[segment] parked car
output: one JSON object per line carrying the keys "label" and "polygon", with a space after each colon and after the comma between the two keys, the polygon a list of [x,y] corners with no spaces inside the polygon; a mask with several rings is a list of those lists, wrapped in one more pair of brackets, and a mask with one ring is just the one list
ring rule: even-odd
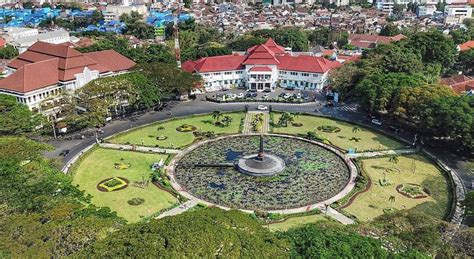
{"label": "parked car", "polygon": [[286,93],[284,96],[285,99],[289,99],[288,98],[292,97],[293,94],[289,93]]}
{"label": "parked car", "polygon": [[239,93],[237,96],[237,98],[244,98],[244,93]]}
{"label": "parked car", "polygon": [[297,96],[295,97],[299,99],[302,98],[302,94],[300,93],[298,93],[294,96]]}
{"label": "parked car", "polygon": [[265,89],[264,90],[265,93],[270,93],[271,91],[271,89],[269,88],[267,88]]}
{"label": "parked car", "polygon": [[280,93],[278,96],[278,97],[283,98],[284,98],[285,94],[286,93]]}
{"label": "parked car", "polygon": [[245,96],[245,98],[251,98],[252,96],[252,94],[250,93],[246,93]]}
{"label": "parked car", "polygon": [[256,92],[252,92],[251,95],[251,97],[255,98],[256,96],[257,98],[257,93]]}
{"label": "parked car", "polygon": [[372,123],[376,125],[381,126],[382,124],[382,122],[380,120],[376,119],[372,119],[371,122]]}
{"label": "parked car", "polygon": [[268,99],[270,96],[268,93],[266,94],[264,94],[262,98],[264,99]]}
{"label": "parked car", "polygon": [[64,150],[60,152],[59,156],[65,156],[69,154],[70,150]]}
{"label": "parked car", "polygon": [[260,110],[268,110],[268,106],[262,105],[258,105],[257,109]]}

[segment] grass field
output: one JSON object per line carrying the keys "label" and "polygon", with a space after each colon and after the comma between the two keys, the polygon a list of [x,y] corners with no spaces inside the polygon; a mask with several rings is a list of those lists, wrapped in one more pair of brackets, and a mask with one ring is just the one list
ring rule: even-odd
{"label": "grass field", "polygon": [[325,221],[330,220],[323,214],[318,214],[314,215],[309,215],[297,217],[292,217],[283,222],[266,225],[264,226],[267,227],[272,231],[285,231],[291,228],[300,227],[307,224],[312,223],[314,223],[320,221]]}
{"label": "grass field", "polygon": [[[103,207],[108,207],[122,217],[132,223],[139,221],[142,216],[148,216],[164,208],[171,206],[178,201],[169,193],[161,190],[150,183],[148,187],[143,189],[132,185],[134,181],[148,180],[151,172],[150,166],[153,162],[157,162],[161,159],[166,159],[167,155],[150,154],[97,148],[90,152],[75,169],[74,172],[73,184],[77,184],[81,190],[84,190],[86,194],[92,195],[92,201],[96,206]],[[112,192],[100,192],[96,187],[99,182],[104,179],[118,176],[123,177],[129,180],[130,182],[127,188]],[[146,202],[137,206],[131,206],[126,202],[133,198],[143,198]],[[115,169],[114,164],[120,163],[122,158],[124,163],[130,163],[130,168],[122,170]]]}
{"label": "grass field", "polygon": [[[215,134],[227,134],[238,133],[241,119],[245,115],[242,113],[228,113],[223,115],[231,116],[232,122],[226,127],[214,126],[215,121],[211,115],[195,116],[181,119],[171,120],[166,122],[153,124],[148,126],[136,129],[126,133],[120,134],[108,140],[111,142],[123,144],[128,143],[140,145],[151,146],[171,147],[178,148],[191,144],[195,138],[192,132],[179,132],[175,129],[184,124],[188,124],[197,127],[197,130],[204,132],[207,131],[214,131]],[[164,140],[157,140],[157,136],[164,136],[168,138]],[[157,130],[160,126],[165,128],[161,130]]]}
{"label": "grass field", "polygon": [[[384,213],[384,208],[393,208],[397,210],[414,208],[414,209],[439,218],[443,218],[448,209],[451,194],[445,177],[439,169],[427,159],[419,155],[399,156],[399,162],[395,164],[388,162],[389,158],[380,158],[363,160],[363,165],[368,175],[372,181],[372,186],[368,191],[359,195],[350,206],[344,209],[347,212],[356,216],[359,220],[364,221],[370,220]],[[412,199],[404,196],[396,191],[396,186],[403,183],[412,183],[419,184],[429,189],[431,193],[429,197],[421,199]],[[378,181],[383,178],[386,173],[386,179],[392,184],[388,186],[381,186]],[[386,168],[397,168],[400,172],[391,171],[387,173]],[[388,201],[391,196],[395,197],[395,201]],[[415,168],[415,172],[413,174],[413,168]]]}
{"label": "grass field", "polygon": [[[326,138],[334,145],[346,150],[350,148],[356,149],[360,151],[372,149],[394,149],[403,148],[403,144],[390,138],[361,127],[357,127],[361,130],[353,134],[353,129],[355,125],[326,118],[306,115],[301,115],[294,118],[294,122],[303,123],[302,127],[295,127],[290,124],[286,127],[273,127],[273,133],[294,134],[305,134],[309,131],[313,131]],[[317,130],[317,127],[324,125],[335,126],[340,128],[341,131],[336,133],[328,133]],[[276,113],[274,115],[274,123],[278,122],[280,114]],[[361,140],[358,143],[350,139],[355,136]]]}

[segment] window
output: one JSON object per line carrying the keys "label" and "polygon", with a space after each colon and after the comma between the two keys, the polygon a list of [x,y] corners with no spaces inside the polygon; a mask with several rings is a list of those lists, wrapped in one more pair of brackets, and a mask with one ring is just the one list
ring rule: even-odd
{"label": "window", "polygon": [[206,77],[209,76],[209,73],[205,73],[205,74],[202,75]]}
{"label": "window", "polygon": [[231,72],[224,72],[225,75],[231,75],[233,73]]}
{"label": "window", "polygon": [[219,72],[215,73],[212,74],[216,75],[221,75],[221,73]]}
{"label": "window", "polygon": [[307,73],[302,73],[302,76],[307,77],[309,77],[309,74]]}
{"label": "window", "polygon": [[318,77],[318,74],[313,74],[313,77]]}
{"label": "window", "polygon": [[296,72],[291,72],[290,74],[293,76],[297,76],[299,74]]}
{"label": "window", "polygon": [[242,74],[244,72],[242,71],[237,71],[234,73],[238,74]]}

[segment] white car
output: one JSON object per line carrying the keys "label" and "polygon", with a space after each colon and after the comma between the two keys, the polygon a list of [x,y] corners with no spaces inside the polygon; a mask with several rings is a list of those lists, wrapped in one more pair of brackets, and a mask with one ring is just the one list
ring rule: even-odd
{"label": "white car", "polygon": [[372,123],[376,125],[381,126],[382,124],[382,122],[377,119],[372,119],[371,122]]}
{"label": "white car", "polygon": [[262,98],[265,99],[267,99],[271,96],[269,94],[265,94],[265,96],[264,94]]}
{"label": "white car", "polygon": [[286,93],[284,96],[285,99],[287,99],[293,96],[291,93]]}
{"label": "white car", "polygon": [[260,110],[268,110],[268,107],[264,105],[258,105],[257,109]]}
{"label": "white car", "polygon": [[244,98],[244,93],[239,93],[237,96],[237,98]]}

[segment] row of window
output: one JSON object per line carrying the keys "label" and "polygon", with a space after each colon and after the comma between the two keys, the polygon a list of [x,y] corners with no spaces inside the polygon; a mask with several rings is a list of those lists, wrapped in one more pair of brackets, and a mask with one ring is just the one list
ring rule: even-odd
{"label": "row of window", "polygon": [[279,74],[282,75],[286,75],[288,74],[292,76],[298,76],[300,75],[304,77],[310,77],[311,74],[313,77],[317,77],[320,75],[316,73],[313,73],[313,74],[302,72],[294,72],[280,71]]}
{"label": "row of window", "polygon": [[[235,72],[230,71],[224,72],[223,71],[224,75],[228,75],[237,74],[235,75],[243,74],[243,71],[241,70],[237,70],[239,71],[233,71]],[[222,74],[222,72],[216,72],[212,73],[204,73],[203,76],[206,77],[212,74],[212,75],[217,76],[223,75]]]}
{"label": "row of window", "polygon": [[26,97],[17,97],[17,100],[18,102],[26,104],[43,100],[50,96],[59,94],[62,90],[63,89],[57,88],[52,90],[51,90],[36,94],[32,96]]}

